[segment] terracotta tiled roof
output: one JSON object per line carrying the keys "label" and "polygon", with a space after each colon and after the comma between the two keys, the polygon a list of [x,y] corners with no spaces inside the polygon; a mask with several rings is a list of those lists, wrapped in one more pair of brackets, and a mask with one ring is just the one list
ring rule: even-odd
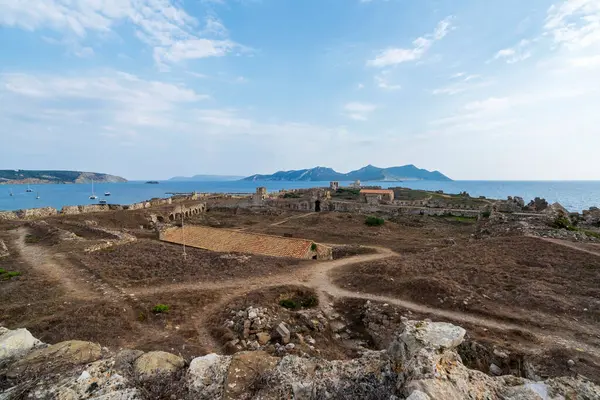
{"label": "terracotta tiled roof", "polygon": [[367,189],[363,189],[359,192],[362,194],[392,194],[394,193],[393,190],[385,190]]}
{"label": "terracotta tiled roof", "polygon": [[[184,230],[185,240],[187,246],[200,248],[218,252],[235,252],[257,254],[279,257],[306,258],[313,242],[305,239],[289,238],[244,232],[226,229],[204,227],[202,226],[185,226]],[[173,243],[181,244],[183,239],[181,227],[167,229],[161,236],[161,240]]]}

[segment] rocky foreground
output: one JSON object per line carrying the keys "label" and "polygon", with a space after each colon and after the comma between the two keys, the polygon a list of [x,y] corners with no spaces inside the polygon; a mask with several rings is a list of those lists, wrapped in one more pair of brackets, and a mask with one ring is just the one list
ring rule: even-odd
{"label": "rocky foreground", "polygon": [[403,399],[417,400],[438,399],[511,399],[515,400],[564,399],[600,399],[600,387],[582,379],[567,377],[538,382],[513,376],[491,377],[479,371],[467,369],[456,350],[464,339],[465,329],[451,324],[422,321],[406,321],[404,330],[395,334],[387,350],[364,352],[361,357],[346,361],[334,361],[289,355],[282,358],[271,356],[262,351],[241,352],[231,356],[211,354],[193,359],[189,365],[180,357],[170,353],[123,350],[115,354],[95,343],[80,341],[69,341],[51,345],[42,344],[25,329],[11,330],[0,327],[0,399],[30,398],[35,399],[76,399],[119,400],[164,398],[169,399]]}

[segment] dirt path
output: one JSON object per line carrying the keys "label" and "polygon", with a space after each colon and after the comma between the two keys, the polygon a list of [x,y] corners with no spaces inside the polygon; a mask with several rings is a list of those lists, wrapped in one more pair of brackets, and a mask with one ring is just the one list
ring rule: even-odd
{"label": "dirt path", "polygon": [[299,215],[295,215],[269,225],[270,226],[278,226],[283,224],[291,220],[296,219],[305,218],[312,215],[316,214],[316,212],[312,212],[308,213]]}
{"label": "dirt path", "polygon": [[600,248],[596,251],[581,247],[574,243],[566,240],[550,238],[537,237],[538,239],[558,245],[586,253],[597,256],[600,256]]}
{"label": "dirt path", "polygon": [[66,292],[70,297],[81,300],[99,299],[100,298],[116,301],[122,300],[125,295],[118,289],[87,271],[74,265],[62,254],[55,254],[41,245],[31,244],[26,244],[26,237],[29,232],[27,228],[18,228],[14,233],[14,244],[24,261],[37,271],[55,281],[57,285],[63,286]]}

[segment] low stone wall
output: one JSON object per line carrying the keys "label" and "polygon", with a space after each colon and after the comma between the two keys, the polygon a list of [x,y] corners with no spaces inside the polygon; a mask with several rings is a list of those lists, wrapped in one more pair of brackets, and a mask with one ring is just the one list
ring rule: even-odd
{"label": "low stone wall", "polygon": [[[63,206],[61,210],[51,207],[24,209],[13,211],[0,211],[0,220],[24,220],[48,217],[58,215],[73,215],[97,212],[102,212],[118,210],[136,210],[145,209],[157,206],[169,205],[175,202],[182,202],[197,199],[198,195],[191,195],[189,196],[177,196],[177,199],[169,198],[163,199],[157,198],[146,201],[128,205],[106,204],[79,205],[77,206]],[[205,211],[206,206],[203,205]]]}

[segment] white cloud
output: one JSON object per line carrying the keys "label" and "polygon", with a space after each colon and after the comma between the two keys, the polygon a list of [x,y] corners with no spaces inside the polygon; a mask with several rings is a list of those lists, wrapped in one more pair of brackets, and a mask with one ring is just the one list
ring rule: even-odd
{"label": "white cloud", "polygon": [[367,66],[380,67],[385,67],[407,62],[418,60],[428,51],[435,41],[440,40],[445,37],[452,28],[451,22],[454,17],[450,16],[439,22],[433,33],[418,38],[413,41],[413,48],[390,48],[380,51],[378,55],[373,59],[367,62]]}
{"label": "white cloud", "polygon": [[345,111],[344,115],[354,120],[360,121],[364,121],[368,120],[368,116],[377,109],[377,106],[373,104],[356,102],[349,102],[344,107],[344,111]]}
{"label": "white cloud", "polygon": [[[148,125],[155,126],[168,126],[171,121],[171,113],[187,104],[193,104],[209,98],[207,95],[199,94],[188,88],[164,82],[143,80],[133,75],[114,71],[107,71],[87,76],[68,77],[49,75],[35,75],[20,73],[8,73],[0,75],[0,96],[10,96],[13,104],[26,104],[37,109],[36,114],[47,115],[50,109],[53,114],[77,111],[89,115],[102,114],[103,125],[116,123],[132,126]],[[63,104],[59,109],[58,104]]]}
{"label": "white cloud", "polygon": [[365,85],[362,83],[358,83],[357,85],[357,89],[360,89],[358,90],[364,89]]}
{"label": "white cloud", "polygon": [[497,52],[493,59],[497,60],[500,59],[505,59],[506,63],[511,64],[526,60],[532,56],[531,52],[527,49],[532,42],[523,38],[515,47],[503,49]]}
{"label": "white cloud", "polygon": [[490,80],[483,80],[480,75],[473,74],[471,75],[467,75],[464,73],[459,73],[451,76],[452,83],[446,86],[433,90],[431,94],[438,95],[454,95],[472,90],[489,86],[494,83]]}
{"label": "white cloud", "polygon": [[569,61],[572,66],[582,68],[593,68],[600,67],[600,55],[596,55],[594,56],[584,57],[580,57],[574,58]]}
{"label": "white cloud", "polygon": [[549,8],[545,26],[546,33],[552,36],[556,44],[566,46],[567,48],[576,49],[585,48],[600,43],[600,2],[597,0],[566,0]]}
{"label": "white cloud", "polygon": [[[187,59],[222,56],[230,52],[238,46],[234,41],[222,39],[228,34],[222,22],[215,17],[207,17],[204,29],[198,27],[199,23],[173,0],[38,0],[33,2],[16,0],[9,0],[3,4],[0,14],[0,25],[19,28],[32,31],[39,30],[50,30],[63,34],[68,42],[89,40],[90,34],[115,34],[114,29],[123,22],[129,22],[135,26],[135,35],[143,42],[153,47],[153,54],[157,63],[176,62]],[[88,55],[90,50],[83,50]]]}
{"label": "white cloud", "polygon": [[381,73],[374,76],[374,78],[377,86],[378,87],[385,90],[399,90],[403,87],[402,86],[398,84],[393,84],[389,82],[389,78],[388,77],[390,72],[389,70],[381,72]]}

